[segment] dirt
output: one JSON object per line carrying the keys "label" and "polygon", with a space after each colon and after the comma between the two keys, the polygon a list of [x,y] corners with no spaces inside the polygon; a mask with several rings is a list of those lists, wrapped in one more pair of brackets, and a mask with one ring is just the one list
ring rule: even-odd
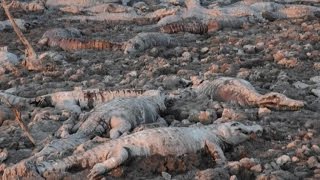
{"label": "dirt", "polygon": [[[94,22],[60,21],[56,19],[69,14],[56,10],[48,10],[43,13],[37,12],[26,12],[19,10],[11,10],[13,16],[30,22],[30,26],[24,34],[39,54],[48,50],[54,50],[63,56],[64,62],[56,60],[54,70],[35,72],[26,70],[22,65],[18,67],[18,72],[6,72],[0,76],[0,90],[16,88],[13,94],[24,97],[33,97],[63,90],[71,90],[75,87],[123,89],[125,88],[154,89],[161,87],[170,92],[191,85],[182,83],[176,79],[190,80],[195,77],[202,79],[213,79],[219,76],[239,77],[248,80],[261,93],[273,91],[282,93],[291,98],[305,101],[306,105],[303,109],[295,111],[278,111],[272,110],[268,113],[259,115],[258,109],[240,107],[222,102],[196,103],[190,99],[184,103],[186,111],[193,109],[206,110],[209,106],[214,108],[219,119],[224,108],[238,109],[241,113],[250,112],[247,118],[264,127],[264,132],[262,136],[229,150],[225,154],[229,162],[235,161],[239,163],[242,158],[253,158],[262,168],[259,172],[242,166],[238,172],[227,167],[229,175],[236,175],[238,179],[254,179],[262,175],[270,177],[286,178],[293,177],[303,179],[307,178],[316,179],[320,178],[320,99],[312,90],[320,87],[320,82],[311,81],[312,77],[319,76],[320,50],[320,19],[316,17],[308,17],[296,19],[286,19],[256,24],[240,29],[224,29],[210,34],[198,35],[186,33],[180,33],[173,35],[181,45],[174,48],[156,47],[140,53],[136,56],[129,56],[120,51],[102,51],[86,50],[66,52],[58,48],[41,47],[36,43],[47,29],[58,27],[74,27],[79,29],[88,37],[95,39],[105,39],[119,42],[123,42],[135,36],[139,32],[134,30],[136,25],[132,24],[122,25],[115,25],[104,22]],[[133,159],[104,176],[114,179],[160,179],[166,176],[161,172],[167,172],[175,179],[194,179],[200,171],[210,168],[215,168],[214,162],[205,151],[197,153],[184,155],[180,157],[163,157],[157,156]],[[33,147],[19,126],[13,119],[4,120],[0,128],[0,149],[7,148],[9,157],[3,162],[6,166],[10,166],[32,155],[39,147]],[[31,134],[39,144],[44,144],[50,141],[56,130],[62,125],[62,121],[52,120],[45,116],[37,119],[32,116],[32,111],[21,107],[23,114],[23,119],[31,130]],[[19,56],[23,55],[24,48],[13,31],[0,32],[0,47],[7,46],[9,51]],[[176,114],[177,110],[169,110],[165,116],[167,122],[182,124],[182,120],[186,119],[189,115]],[[72,179],[87,176],[89,169],[79,171],[69,172],[66,179]],[[275,162],[281,155],[288,155],[291,159],[283,164]],[[277,52],[290,52],[286,60],[276,58]],[[302,82],[311,86],[304,88],[295,87],[296,82]],[[255,46],[254,51],[247,51],[245,45]],[[0,20],[6,20],[4,13],[0,10]],[[54,114],[54,107],[48,107],[49,112]],[[316,165],[312,165],[311,160],[314,156],[316,160]],[[287,62],[291,59],[295,59],[296,63]],[[38,111],[44,110],[37,107]],[[2,172],[0,167],[0,177]]]}

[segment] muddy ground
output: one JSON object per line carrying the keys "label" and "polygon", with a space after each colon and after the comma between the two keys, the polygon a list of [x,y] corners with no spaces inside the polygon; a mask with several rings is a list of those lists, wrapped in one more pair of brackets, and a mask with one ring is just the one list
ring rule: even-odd
{"label": "muddy ground", "polygon": [[[273,91],[282,93],[291,98],[305,101],[306,105],[303,109],[295,111],[280,111],[272,110],[264,114],[256,108],[245,108],[226,103],[217,102],[216,113],[218,118],[229,115],[223,113],[225,109],[231,109],[245,120],[253,121],[263,126],[265,130],[262,136],[233,148],[225,153],[230,166],[220,172],[220,179],[228,179],[229,175],[236,175],[238,179],[250,179],[272,177],[287,179],[320,179],[320,92],[320,64],[320,19],[316,17],[307,17],[296,19],[285,19],[256,24],[240,29],[224,29],[209,34],[197,35],[186,33],[179,33],[174,35],[181,45],[174,48],[158,47],[153,48],[134,56],[125,55],[122,51],[105,51],[85,50],[70,52],[66,52],[58,48],[42,47],[36,43],[47,29],[58,27],[74,27],[79,29],[88,37],[95,39],[106,39],[116,41],[126,41],[140,32],[136,30],[137,24],[117,25],[100,22],[59,21],[56,19],[69,14],[56,10],[47,10],[43,12],[26,12],[19,10],[12,10],[13,17],[27,20],[31,24],[24,33],[39,54],[48,50],[53,50],[62,55],[64,60],[55,62],[55,69],[39,72],[27,71],[23,66],[19,66],[17,72],[6,72],[0,76],[0,90],[12,89],[13,94],[24,97],[33,97],[63,90],[71,90],[75,87],[80,86],[84,88],[101,88],[122,89],[126,88],[147,89],[156,89],[160,86],[169,91],[189,86],[178,80],[182,78],[196,84],[195,79],[213,79],[219,76],[239,77],[248,80],[261,93]],[[158,179],[167,178],[171,175],[173,179],[193,179],[200,176],[200,171],[216,167],[209,155],[204,151],[196,154],[188,154],[181,157],[162,157],[140,158],[132,160],[106,175],[107,178],[124,179]],[[7,148],[9,157],[0,165],[0,176],[3,171],[4,167],[12,165],[30,156],[36,151],[38,147],[33,147],[16,122],[12,118],[3,121],[0,130],[0,149]],[[62,122],[43,118],[37,119],[33,117],[36,112],[46,110],[52,114],[62,114],[52,107],[27,110],[21,107],[23,120],[27,123],[36,142],[40,144],[49,141],[55,131],[61,126]],[[0,47],[7,46],[9,51],[19,56],[23,55],[24,48],[12,29],[0,33]],[[185,117],[169,113],[164,115],[167,121],[176,125],[183,125]],[[68,175],[70,179],[88,174],[88,170],[79,172],[75,170]],[[192,109],[198,105],[191,100],[189,109]],[[4,13],[0,10],[0,20],[6,20]],[[243,163],[240,168],[232,163]],[[206,109],[205,104],[201,104],[201,108]],[[283,54],[284,58],[279,58],[279,54]]]}

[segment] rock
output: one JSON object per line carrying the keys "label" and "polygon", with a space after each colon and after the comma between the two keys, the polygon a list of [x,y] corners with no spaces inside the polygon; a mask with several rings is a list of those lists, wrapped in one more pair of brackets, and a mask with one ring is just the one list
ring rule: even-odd
{"label": "rock", "polygon": [[229,180],[230,178],[230,176],[227,170],[223,168],[213,168],[215,169],[210,168],[202,171],[197,172],[195,178],[197,180],[208,180],[212,179],[221,180]]}
{"label": "rock", "polygon": [[271,172],[271,178],[269,179],[275,179],[290,180],[298,180],[298,178],[294,176],[295,175],[290,172],[282,170],[278,170],[278,171]]}
{"label": "rock", "polygon": [[318,84],[320,83],[320,76],[313,76],[315,77],[311,77],[310,80],[311,81]]}
{"label": "rock", "polygon": [[171,175],[170,174],[166,172],[162,172],[161,174],[164,179],[167,180],[171,180]]}
{"label": "rock", "polygon": [[296,82],[292,84],[295,88],[300,89],[305,89],[309,87],[310,85],[304,83],[299,81]]}
{"label": "rock", "polygon": [[314,144],[315,145],[312,145],[311,149],[316,153],[320,154],[320,147],[318,145]]}
{"label": "rock", "polygon": [[0,148],[0,163],[1,163],[6,160],[8,156],[8,152],[6,148],[2,149],[2,151]]}
{"label": "rock", "polygon": [[285,58],[285,56],[283,52],[279,51],[277,53],[273,54],[273,57],[275,61],[279,61],[284,58]]}
{"label": "rock", "polygon": [[258,113],[258,115],[260,118],[267,115],[271,113],[271,110],[267,108],[263,107],[265,108],[259,108]]}
{"label": "rock", "polygon": [[0,163],[0,173],[2,173],[6,168],[7,167],[6,164],[2,163]]}
{"label": "rock", "polygon": [[138,74],[137,71],[132,71],[130,72],[126,75],[133,77],[137,77]]}
{"label": "rock", "polygon": [[250,54],[254,54],[256,51],[256,47],[253,45],[245,45],[244,47],[243,45],[244,52]]}
{"label": "rock", "polygon": [[245,168],[245,169],[249,169],[253,166],[256,165],[256,164],[254,160],[255,159],[250,158],[252,159],[246,158],[242,158],[240,161],[241,166]]}
{"label": "rock", "polygon": [[205,48],[201,48],[200,52],[204,54],[208,52],[209,50],[209,48],[207,47],[203,47]]}
{"label": "rock", "polygon": [[222,114],[222,119],[237,120],[244,120],[248,119],[247,115],[243,112],[240,110],[228,108],[224,108]]}
{"label": "rock", "polygon": [[238,174],[240,170],[241,165],[239,161],[232,161],[227,163],[229,164],[227,166],[230,171],[231,174]]}
{"label": "rock", "polygon": [[312,89],[311,92],[318,97],[320,97],[320,89]]}
{"label": "rock", "polygon": [[281,156],[276,159],[276,163],[281,166],[287,163],[291,162],[291,158],[287,155],[283,155]]}
{"label": "rock", "polygon": [[316,70],[320,70],[320,62],[316,62],[313,64],[313,68]]}
{"label": "rock", "polygon": [[316,157],[314,156],[312,156],[308,158],[307,163],[309,168],[316,168],[314,167],[320,168],[320,165]]}
{"label": "rock", "polygon": [[203,124],[210,124],[215,120],[217,119],[217,116],[215,111],[211,109],[206,109],[208,110],[204,111],[193,110],[190,114],[188,118],[189,121],[192,122],[201,122]]}
{"label": "rock", "polygon": [[262,171],[262,166],[259,164],[253,166],[249,169],[252,171],[257,173],[261,173]]}
{"label": "rock", "polygon": [[235,176],[237,175],[232,175],[229,180],[237,180],[239,179]]}
{"label": "rock", "polygon": [[183,52],[182,55],[183,61],[187,61],[187,62],[191,61],[192,57],[191,53],[189,52]]}
{"label": "rock", "polygon": [[189,120],[185,119],[180,122],[185,125],[191,124],[191,122]]}
{"label": "rock", "polygon": [[294,156],[291,158],[292,162],[298,162],[299,160],[299,158],[295,156]]}
{"label": "rock", "polygon": [[264,49],[265,47],[265,46],[264,42],[258,42],[256,45],[256,50],[260,51]]}

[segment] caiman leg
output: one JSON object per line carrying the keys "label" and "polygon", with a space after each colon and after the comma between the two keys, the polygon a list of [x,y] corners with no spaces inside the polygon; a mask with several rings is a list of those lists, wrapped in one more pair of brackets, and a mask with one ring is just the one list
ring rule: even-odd
{"label": "caiman leg", "polygon": [[131,130],[132,128],[131,124],[127,121],[119,117],[113,116],[110,121],[111,130],[110,131],[110,137],[111,139],[115,139],[122,135],[122,134]]}
{"label": "caiman leg", "polygon": [[95,164],[91,170],[89,175],[87,176],[91,179],[93,179],[98,176],[103,174],[108,171],[120,165],[129,158],[129,153],[127,149],[123,147],[122,147],[119,149],[117,148],[110,153],[107,157],[107,160],[103,161],[105,162]]}
{"label": "caiman leg", "polygon": [[215,161],[218,166],[224,166],[226,163],[226,158],[223,151],[219,145],[213,142],[211,142],[207,140],[205,142],[205,147],[209,152],[212,157]]}

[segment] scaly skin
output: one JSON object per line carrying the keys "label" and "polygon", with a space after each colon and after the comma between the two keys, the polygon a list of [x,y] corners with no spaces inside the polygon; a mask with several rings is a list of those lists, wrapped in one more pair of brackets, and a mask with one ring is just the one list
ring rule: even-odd
{"label": "scaly skin", "polygon": [[103,50],[121,50],[122,48],[122,43],[118,43],[110,42],[106,40],[85,40],[66,38],[49,38],[48,41],[47,45],[51,47],[59,47],[65,51],[73,51],[86,49]]}
{"label": "scaly skin", "polygon": [[41,156],[47,156],[49,155],[54,156],[72,150],[79,145],[87,141],[91,138],[97,135],[105,135],[109,134],[109,137],[113,139],[117,138],[123,134],[127,133],[139,125],[158,122],[166,125],[166,122],[158,114],[166,109],[165,102],[166,96],[155,90],[145,91],[144,96],[136,97],[132,97],[120,98],[112,100],[95,108],[89,113],[88,117],[85,117],[84,122],[80,123],[78,130],[73,134],[69,135],[65,131],[65,138],[55,140],[46,146],[32,157],[29,159],[34,159]]}
{"label": "scaly skin", "polygon": [[[203,27],[208,26],[208,32],[219,30],[225,28],[240,28],[248,24],[254,24],[258,22],[263,22],[270,19],[274,20],[278,19],[297,18],[308,16],[315,16],[320,11],[319,7],[303,5],[287,4],[285,5],[277,3],[271,2],[262,2],[258,0],[248,1],[243,1],[237,2],[227,6],[221,7],[217,6],[211,9],[204,8],[200,4],[200,0],[186,0],[185,3],[187,8],[183,10],[181,14],[171,15],[173,16],[168,16],[160,20],[157,25],[163,28],[167,28],[166,24],[170,24],[170,26],[178,27],[191,26],[184,20],[190,18],[195,18],[201,21]],[[178,28],[178,32],[190,32],[189,28]],[[212,28],[212,24],[214,25]]]}
{"label": "scaly skin", "polygon": [[[253,133],[257,133],[262,132],[262,127],[258,125],[249,126],[236,122],[229,122],[227,123],[198,127],[175,127],[150,129],[142,131],[107,142],[105,144],[99,145],[81,154],[76,154],[60,160],[49,161],[45,161],[35,164],[35,167],[40,174],[45,177],[52,174],[60,174],[75,166],[85,168],[93,167],[89,175],[90,178],[94,178],[120,165],[129,158],[140,156],[144,157],[158,154],[163,156],[172,155],[178,156],[187,153],[197,152],[202,149],[207,148],[220,166],[226,163],[226,159],[223,152],[224,148],[228,145],[237,145],[249,139]],[[9,168],[5,170],[3,177],[5,179],[12,174],[13,169]]]}
{"label": "scaly skin", "polygon": [[305,103],[302,101],[291,99],[282,94],[274,92],[268,93],[263,95],[257,92],[253,86],[249,82],[239,78],[221,77],[210,82],[208,81],[202,83],[196,90],[199,95],[204,95],[208,96],[214,100],[223,101],[234,103],[244,106],[252,106],[265,107],[278,110],[297,110],[303,107]]}
{"label": "scaly skin", "polygon": [[127,41],[124,46],[124,52],[127,54],[135,54],[143,51],[149,48],[155,47],[156,46],[160,46],[171,47],[177,45],[177,44],[174,38],[173,39],[170,35],[163,33],[159,33],[152,32],[148,33],[140,33],[138,34],[133,38]]}
{"label": "scaly skin", "polygon": [[81,88],[77,88],[72,91],[63,91],[50,94],[41,96],[36,98],[36,103],[43,106],[53,106],[60,109],[66,109],[77,113],[81,113],[81,109],[90,109],[102,103],[107,102],[113,99],[123,97],[134,97],[142,95],[146,91],[142,90],[132,90],[128,89],[120,90],[106,90],[92,89],[82,90]]}

